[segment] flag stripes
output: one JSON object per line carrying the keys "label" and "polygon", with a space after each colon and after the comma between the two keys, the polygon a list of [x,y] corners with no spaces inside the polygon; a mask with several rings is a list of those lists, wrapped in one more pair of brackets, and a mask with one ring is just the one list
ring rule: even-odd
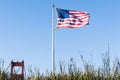
{"label": "flag stripes", "polygon": [[58,17],[58,21],[57,28],[76,28],[84,26],[89,24],[89,17],[90,17],[88,13],[86,12],[73,10],[69,10],[59,9],[57,7]]}

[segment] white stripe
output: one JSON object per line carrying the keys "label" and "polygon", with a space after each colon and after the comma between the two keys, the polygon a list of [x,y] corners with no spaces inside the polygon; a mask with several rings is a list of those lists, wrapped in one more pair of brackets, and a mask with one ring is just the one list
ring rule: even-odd
{"label": "white stripe", "polygon": [[60,20],[63,21],[61,20],[65,21],[74,20],[80,20],[89,19],[89,17],[81,17],[76,19],[74,18],[66,18],[64,19],[58,18],[58,22]]}
{"label": "white stripe", "polygon": [[79,11],[72,10],[74,11],[70,10],[69,13],[73,13],[82,14],[84,13],[87,14],[87,12]]}

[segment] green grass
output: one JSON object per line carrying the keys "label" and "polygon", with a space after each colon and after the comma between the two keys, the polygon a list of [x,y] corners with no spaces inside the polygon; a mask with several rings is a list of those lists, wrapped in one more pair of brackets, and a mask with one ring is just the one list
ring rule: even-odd
{"label": "green grass", "polygon": [[[96,69],[93,64],[89,63],[87,63],[84,59],[82,55],[79,56],[82,58],[80,58],[82,61],[84,66],[84,70],[80,70],[76,65],[75,61],[72,57],[70,60],[69,64],[67,65],[66,66],[64,62],[62,62],[59,64],[60,68],[59,72],[55,73],[50,72],[46,71],[46,75],[40,73],[40,69],[38,68],[34,68],[34,70],[31,66],[28,70],[28,72],[26,76],[25,75],[25,80],[120,80],[120,62],[118,58],[115,59],[113,64],[111,68],[110,65],[110,60],[109,51],[107,51],[102,57],[103,64],[101,64],[101,66]],[[0,80],[10,80],[10,73],[8,73],[4,70],[6,70],[4,67],[4,62],[1,58],[0,63]],[[13,79],[16,80],[21,80],[19,79]]]}

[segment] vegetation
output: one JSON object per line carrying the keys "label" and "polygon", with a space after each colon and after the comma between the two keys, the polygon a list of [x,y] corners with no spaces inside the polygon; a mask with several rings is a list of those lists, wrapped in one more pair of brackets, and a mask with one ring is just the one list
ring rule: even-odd
{"label": "vegetation", "polygon": [[[84,59],[82,55],[80,55],[81,58],[84,66],[84,70],[82,71],[78,68],[77,67],[74,59],[72,58],[71,57],[70,61],[68,65],[65,65],[64,62],[61,62],[59,66],[60,66],[60,71],[58,73],[54,73],[46,71],[46,75],[40,73],[40,70],[37,68],[33,69],[31,66],[28,70],[28,73],[26,77],[25,76],[25,80],[120,80],[120,62],[118,58],[115,59],[113,64],[111,68],[110,64],[110,60],[109,51],[108,51],[103,55],[102,59],[103,63],[101,66],[96,69],[95,68],[93,64],[87,63]],[[10,80],[10,76],[9,76],[10,74],[5,71],[4,66],[4,62],[2,59],[0,62],[0,80]],[[21,80],[19,79],[13,79],[16,80]]]}

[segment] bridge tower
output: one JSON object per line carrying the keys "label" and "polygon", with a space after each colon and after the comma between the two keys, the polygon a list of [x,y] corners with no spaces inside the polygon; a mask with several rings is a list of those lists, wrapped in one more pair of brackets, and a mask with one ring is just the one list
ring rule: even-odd
{"label": "bridge tower", "polygon": [[[18,62],[15,62],[11,61],[11,80],[17,80],[15,79],[20,80],[24,80],[24,61],[20,62],[16,61]],[[15,74],[14,69],[16,67],[22,68],[21,69],[20,73],[21,71],[21,73],[18,74],[17,71]]]}

